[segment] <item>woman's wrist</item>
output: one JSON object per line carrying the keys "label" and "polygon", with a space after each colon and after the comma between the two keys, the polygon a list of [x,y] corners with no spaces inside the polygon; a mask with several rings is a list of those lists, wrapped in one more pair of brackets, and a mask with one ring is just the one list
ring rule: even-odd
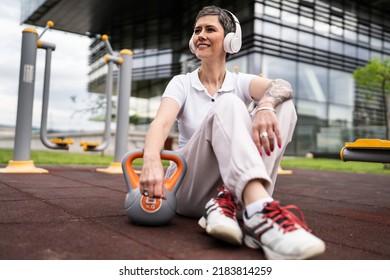
{"label": "woman's wrist", "polygon": [[275,113],[276,113],[275,109],[272,107],[266,106],[262,106],[260,107],[258,106],[254,109],[253,114],[254,116],[257,112],[262,111],[271,111]]}

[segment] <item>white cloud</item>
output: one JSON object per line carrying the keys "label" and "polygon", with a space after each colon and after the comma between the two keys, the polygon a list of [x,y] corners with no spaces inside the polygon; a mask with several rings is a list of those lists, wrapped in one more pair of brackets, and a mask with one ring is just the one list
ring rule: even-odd
{"label": "white cloud", "polygon": [[[76,106],[71,101],[71,96],[76,95],[79,100],[88,98],[87,88],[88,76],[88,48],[90,43],[90,39],[86,37],[54,30],[49,30],[43,36],[41,40],[56,44],[56,49],[52,54],[49,106],[49,110],[48,115],[51,129],[65,130],[67,129],[88,130],[101,129],[103,124],[88,121],[88,116],[78,116],[72,117]],[[2,26],[2,42],[0,45],[0,125],[9,125],[14,126],[16,122],[21,45],[22,31],[26,26],[19,24],[20,18],[20,1],[10,0],[2,0],[0,3],[0,26]],[[39,49],[37,54],[36,77],[33,110],[33,126],[39,126],[40,122],[42,99],[44,68],[45,52],[46,51]],[[40,35],[43,28],[35,27]]]}

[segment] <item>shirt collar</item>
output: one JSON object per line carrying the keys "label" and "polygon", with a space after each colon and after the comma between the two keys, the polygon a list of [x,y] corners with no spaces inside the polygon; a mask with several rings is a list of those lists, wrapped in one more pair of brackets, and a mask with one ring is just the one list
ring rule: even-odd
{"label": "shirt collar", "polygon": [[[227,70],[226,71],[226,75],[224,81],[220,90],[218,91],[221,92],[229,92],[233,91],[234,88],[233,81],[232,77],[233,73]],[[201,82],[199,78],[198,73],[199,69],[197,69],[190,73],[191,86],[198,91],[205,91],[205,88]]]}

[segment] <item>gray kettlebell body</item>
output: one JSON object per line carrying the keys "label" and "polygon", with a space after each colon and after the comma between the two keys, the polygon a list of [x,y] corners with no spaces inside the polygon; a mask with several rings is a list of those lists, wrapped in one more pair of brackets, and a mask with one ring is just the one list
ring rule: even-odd
{"label": "gray kettlebell body", "polygon": [[175,173],[168,179],[164,180],[164,184],[166,196],[166,199],[158,198],[153,198],[147,197],[140,193],[139,186],[139,177],[135,172],[132,166],[132,163],[134,159],[143,157],[143,150],[138,149],[129,152],[125,155],[122,161],[122,167],[126,183],[128,188],[128,192],[125,199],[125,213],[131,221],[139,225],[148,226],[161,226],[170,222],[176,214],[177,201],[176,200],[176,193],[185,174],[187,168],[185,160],[181,155],[175,152],[165,150],[161,152],[161,159],[171,160],[175,162],[177,166]]}

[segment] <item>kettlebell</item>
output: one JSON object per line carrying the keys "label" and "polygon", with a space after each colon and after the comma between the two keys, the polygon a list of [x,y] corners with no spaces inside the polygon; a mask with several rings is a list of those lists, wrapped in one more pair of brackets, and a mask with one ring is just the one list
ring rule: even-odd
{"label": "kettlebell", "polygon": [[128,190],[125,200],[125,213],[130,220],[136,224],[146,226],[160,226],[168,224],[172,220],[176,213],[177,202],[176,199],[176,193],[186,172],[187,168],[185,159],[178,153],[173,151],[165,150],[161,151],[161,159],[174,161],[176,163],[177,167],[173,175],[169,178],[164,180],[163,186],[165,187],[166,198],[150,198],[140,193],[139,184],[139,177],[134,170],[132,164],[133,161],[138,158],[143,158],[143,149],[137,149],[127,152],[122,161],[122,168]]}

